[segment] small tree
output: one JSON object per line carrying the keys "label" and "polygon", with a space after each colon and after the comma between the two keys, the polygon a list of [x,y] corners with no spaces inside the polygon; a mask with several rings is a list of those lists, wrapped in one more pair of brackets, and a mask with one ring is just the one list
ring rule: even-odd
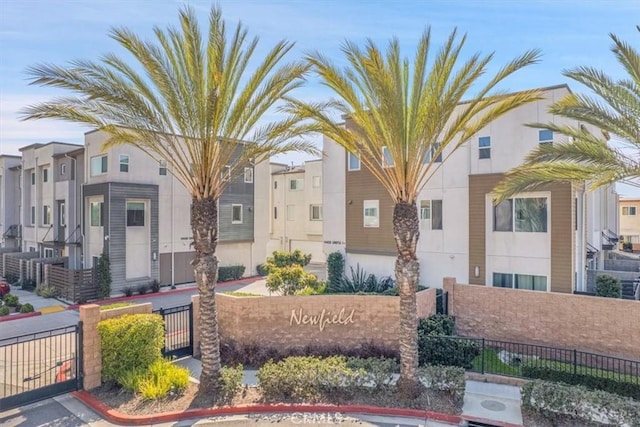
{"label": "small tree", "polygon": [[311,254],[303,254],[300,250],[296,250],[292,252],[276,251],[273,252],[273,256],[267,259],[267,264],[266,268],[273,267],[284,267],[294,265],[298,265],[302,267],[306,266],[310,262],[311,258]]}
{"label": "small tree", "polygon": [[344,258],[341,252],[337,251],[330,254],[327,258],[328,282],[328,290],[331,292],[336,292],[340,287],[343,278],[344,272]]}
{"label": "small tree", "polygon": [[266,283],[267,288],[272,292],[277,292],[283,295],[294,295],[308,287],[315,288],[319,285],[317,278],[314,274],[306,272],[301,265],[295,264],[282,267],[274,267],[270,268]]}
{"label": "small tree", "polygon": [[106,299],[110,297],[112,280],[110,268],[110,261],[108,255],[105,253],[103,253],[98,260],[96,267],[96,280],[98,288],[98,299]]}
{"label": "small tree", "polygon": [[611,298],[622,298],[622,286],[620,281],[618,278],[608,275],[604,274],[597,276],[596,281],[596,286],[595,288],[597,296]]}

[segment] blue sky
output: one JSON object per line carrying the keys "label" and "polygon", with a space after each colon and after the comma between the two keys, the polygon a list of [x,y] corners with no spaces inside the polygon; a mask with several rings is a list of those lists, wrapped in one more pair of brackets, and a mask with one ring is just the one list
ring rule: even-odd
{"label": "blue sky", "polygon": [[[571,83],[561,74],[562,70],[580,65],[593,65],[617,78],[623,74],[609,51],[611,31],[631,43],[637,43],[638,34],[635,28],[640,16],[640,0],[601,1],[589,0],[570,1],[510,0],[461,1],[301,0],[220,0],[226,21],[234,23],[240,20],[248,26],[251,35],[261,36],[261,46],[267,47],[284,38],[297,43],[289,59],[294,59],[311,50],[318,50],[333,58],[340,59],[340,45],[346,39],[361,42],[368,37],[382,43],[392,36],[397,36],[408,55],[412,53],[418,38],[426,26],[431,26],[433,43],[440,45],[454,27],[468,34],[466,54],[496,52],[493,70],[530,48],[540,48],[543,53],[542,62],[518,73],[505,82],[501,89],[511,90]],[[140,34],[150,34],[152,27],[176,23],[177,10],[186,2],[163,0],[0,0],[0,153],[17,154],[19,147],[36,142],[60,141],[82,143],[85,128],[55,121],[19,122],[16,112],[25,106],[61,94],[53,90],[28,86],[24,71],[30,65],[43,62],[61,64],[74,59],[94,59],[106,52],[122,52],[106,34],[111,26],[125,26]],[[304,99],[326,99],[329,95],[322,86],[311,80],[297,95]],[[206,20],[211,1],[189,1]],[[299,155],[291,155],[283,160],[298,162],[305,158]],[[621,188],[621,193],[640,193],[637,189]],[[577,84],[571,84],[572,90],[582,90]]]}

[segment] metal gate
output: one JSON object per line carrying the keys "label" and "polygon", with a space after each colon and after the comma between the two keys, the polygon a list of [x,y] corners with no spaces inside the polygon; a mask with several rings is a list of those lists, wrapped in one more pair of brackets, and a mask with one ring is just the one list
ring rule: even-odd
{"label": "metal gate", "polygon": [[193,354],[193,311],[192,302],[191,304],[167,308],[161,308],[152,312],[162,315],[164,320],[165,336],[165,346],[163,352],[163,356],[170,358],[174,358],[181,357]]}
{"label": "metal gate", "polygon": [[81,355],[82,341],[81,322],[80,324],[0,340],[0,411],[11,409],[82,388],[81,373],[82,359]]}

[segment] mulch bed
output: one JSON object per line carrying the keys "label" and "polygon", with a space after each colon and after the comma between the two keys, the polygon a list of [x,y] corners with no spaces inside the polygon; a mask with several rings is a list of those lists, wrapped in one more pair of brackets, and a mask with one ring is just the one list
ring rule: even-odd
{"label": "mulch bed", "polygon": [[[110,407],[124,414],[131,415],[148,415],[167,412],[184,411],[188,409],[211,408],[223,406],[214,404],[212,397],[197,395],[197,384],[190,383],[184,392],[179,395],[168,396],[167,398],[155,401],[150,401],[116,387],[105,385],[91,391],[92,395]],[[358,404],[384,407],[421,409],[456,415],[461,413],[462,402],[437,392],[426,390],[417,398],[410,401],[403,400],[391,392],[386,394],[380,393],[363,394],[352,399],[348,400],[313,402],[323,404]],[[228,405],[235,406],[262,403],[276,403],[274,402],[265,402],[258,388],[254,387],[245,387],[235,396],[231,402],[224,402]],[[276,402],[280,403],[293,403],[291,402]]]}

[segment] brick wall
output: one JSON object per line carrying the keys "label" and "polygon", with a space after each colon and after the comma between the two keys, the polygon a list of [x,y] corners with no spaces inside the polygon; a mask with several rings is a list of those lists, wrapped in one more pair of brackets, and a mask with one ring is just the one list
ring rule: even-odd
{"label": "brick wall", "polygon": [[449,313],[455,316],[457,328],[460,335],[498,340],[512,341],[553,346],[640,360],[640,302],[626,300],[498,288],[460,284],[456,284],[455,279],[445,278],[443,287],[449,294]]}
{"label": "brick wall", "polygon": [[127,314],[150,314],[152,311],[152,303],[146,303],[102,311],[100,310],[100,306],[96,304],[90,304],[79,306],[79,315],[82,322],[83,337],[82,341],[83,363],[83,381],[84,389],[89,390],[99,387],[101,384],[101,371],[102,365],[100,339],[98,331],[98,323],[102,320],[118,317]]}
{"label": "brick wall", "polygon": [[[220,340],[232,340],[241,344],[257,343],[263,346],[299,348],[310,345],[325,346],[337,346],[352,348],[371,342],[390,348],[397,348],[399,328],[399,298],[386,296],[326,295],[304,297],[290,296],[250,297],[238,297],[222,294],[216,294]],[[435,288],[417,293],[418,317],[426,317],[435,313]],[[194,305],[194,348],[198,348],[199,336],[197,324],[197,317],[198,296],[192,298]]]}

